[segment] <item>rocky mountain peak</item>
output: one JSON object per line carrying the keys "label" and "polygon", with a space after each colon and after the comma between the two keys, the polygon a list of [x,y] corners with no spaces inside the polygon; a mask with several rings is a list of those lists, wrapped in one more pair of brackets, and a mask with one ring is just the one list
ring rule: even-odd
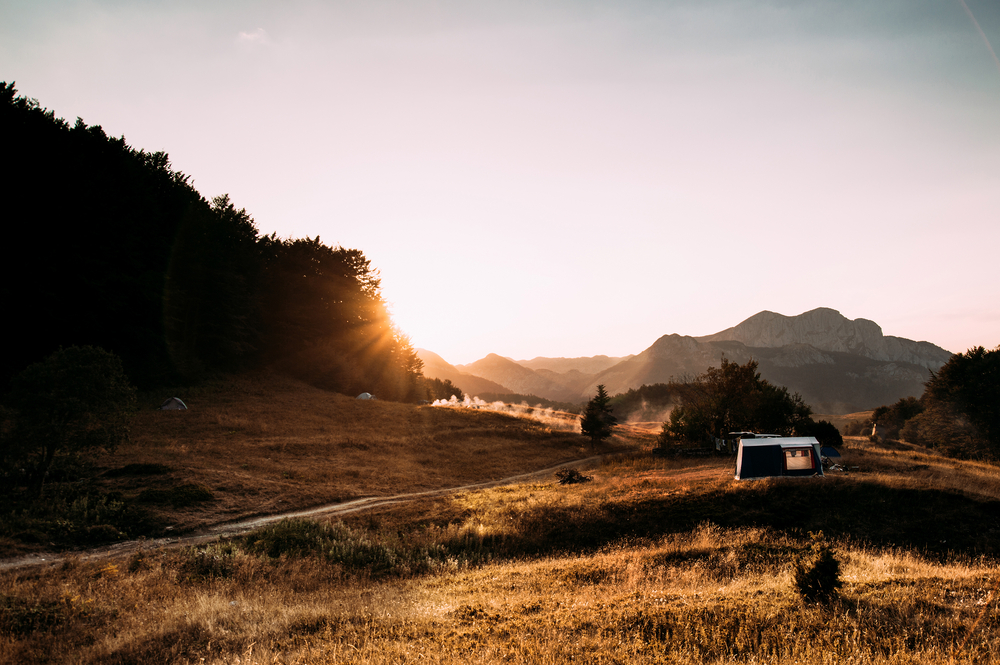
{"label": "rocky mountain peak", "polygon": [[796,316],[787,316],[768,311],[763,311],[724,331],[697,339],[702,342],[723,341],[738,341],[752,348],[776,348],[799,344],[809,345],[822,351],[847,353],[881,361],[904,361],[934,370],[941,367],[952,354],[930,343],[913,341],[884,335],[879,325],[867,319],[848,319],[835,309],[818,308]]}

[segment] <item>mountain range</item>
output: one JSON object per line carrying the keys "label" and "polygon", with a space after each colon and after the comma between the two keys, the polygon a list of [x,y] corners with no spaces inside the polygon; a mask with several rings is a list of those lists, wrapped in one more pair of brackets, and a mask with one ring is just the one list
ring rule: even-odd
{"label": "mountain range", "polygon": [[869,409],[922,393],[925,381],[951,357],[951,353],[931,343],[884,335],[877,323],[864,319],[848,319],[832,308],[817,308],[794,317],[763,311],[730,328],[711,335],[696,337],[667,334],[636,355],[619,358],[600,356],[581,358],[535,358],[529,361],[518,361],[493,354],[468,365],[451,366],[436,354],[418,348],[417,353],[424,362],[425,376],[449,380],[467,393],[505,393],[532,394],[552,400],[580,403],[595,395],[597,385],[604,385],[611,396],[640,386],[692,378],[713,366],[718,367],[722,358],[742,364],[754,358],[762,378],[800,394],[816,413],[849,413]]}

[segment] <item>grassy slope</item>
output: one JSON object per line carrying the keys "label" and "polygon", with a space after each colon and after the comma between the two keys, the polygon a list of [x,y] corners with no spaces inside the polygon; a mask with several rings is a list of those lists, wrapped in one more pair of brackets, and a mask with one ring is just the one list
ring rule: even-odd
{"label": "grassy slope", "polygon": [[[156,552],[119,562],[69,565],[50,571],[0,574],[0,661],[102,662],[314,663],[473,662],[747,662],[929,663],[994,661],[1000,658],[1000,617],[996,603],[1000,538],[1000,468],[944,459],[921,451],[878,448],[856,439],[849,442],[846,460],[860,472],[824,478],[734,482],[729,460],[665,460],[639,454],[594,468],[592,483],[570,486],[541,482],[465,492],[427,502],[395,506],[352,517],[318,556],[262,557],[247,540],[186,552]],[[807,530],[824,529],[842,563],[842,597],[830,605],[804,605],[792,588],[793,558],[808,547]]]}
{"label": "grassy slope", "polygon": [[144,411],[138,420],[134,445],[119,454],[123,461],[160,462],[176,469],[174,481],[201,483],[211,488],[218,499],[200,511],[172,516],[185,527],[201,520],[280,511],[361,497],[436,488],[508,476],[586,454],[581,437],[563,433],[553,436],[540,424],[487,412],[421,407],[390,402],[358,400],[312,388],[287,378],[243,378],[187,396],[189,411]]}
{"label": "grassy slope", "polygon": [[[269,375],[247,375],[179,391],[189,411],[157,411],[163,395],[147,396],[134,423],[131,443],[97,459],[96,482],[90,488],[105,494],[114,493],[146,514],[126,531],[130,537],[184,533],[202,525],[254,515],[277,513],[361,497],[440,488],[505,477],[594,454],[581,435],[554,430],[538,422],[485,411],[424,407],[381,401],[364,401],[316,389],[295,380]],[[49,547],[47,533],[32,538],[29,527],[0,530],[0,556]],[[63,546],[87,543],[79,539],[55,543]],[[56,482],[46,490],[54,495],[62,489]]]}

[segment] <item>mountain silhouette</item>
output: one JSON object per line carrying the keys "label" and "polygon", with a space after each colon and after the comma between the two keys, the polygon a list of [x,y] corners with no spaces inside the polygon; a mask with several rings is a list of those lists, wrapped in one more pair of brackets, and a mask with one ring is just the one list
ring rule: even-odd
{"label": "mountain silhouette", "polygon": [[[953,354],[931,343],[884,335],[879,325],[867,319],[848,319],[832,308],[817,308],[794,317],[765,310],[730,328],[711,335],[696,337],[671,334],[660,337],[648,348],[595,373],[583,370],[599,367],[605,357],[574,359],[537,358],[519,363],[494,354],[460,368],[461,372],[490,380],[512,392],[537,395],[549,399],[578,402],[588,400],[602,383],[612,395],[645,385],[693,378],[713,366],[718,367],[723,357],[740,364],[757,359],[762,377],[799,394],[818,413],[850,413],[892,403],[903,397],[919,396],[932,371],[938,370]],[[426,367],[427,376],[435,375]]]}

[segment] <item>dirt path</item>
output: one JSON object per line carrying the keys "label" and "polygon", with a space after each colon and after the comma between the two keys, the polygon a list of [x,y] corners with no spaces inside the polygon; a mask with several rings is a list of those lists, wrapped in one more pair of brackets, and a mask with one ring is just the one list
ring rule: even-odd
{"label": "dirt path", "polygon": [[39,566],[53,566],[70,559],[89,561],[117,558],[137,552],[163,548],[187,547],[201,544],[221,538],[239,536],[265,525],[285,519],[338,516],[398,503],[413,501],[440,496],[456,492],[481,489],[522,482],[550,475],[561,469],[584,466],[601,460],[608,455],[600,455],[587,458],[569,461],[543,469],[496,480],[479,482],[455,487],[385,496],[369,497],[306,509],[256,517],[212,525],[184,536],[128,541],[89,550],[60,553],[37,553],[8,559],[0,560],[0,571]]}

